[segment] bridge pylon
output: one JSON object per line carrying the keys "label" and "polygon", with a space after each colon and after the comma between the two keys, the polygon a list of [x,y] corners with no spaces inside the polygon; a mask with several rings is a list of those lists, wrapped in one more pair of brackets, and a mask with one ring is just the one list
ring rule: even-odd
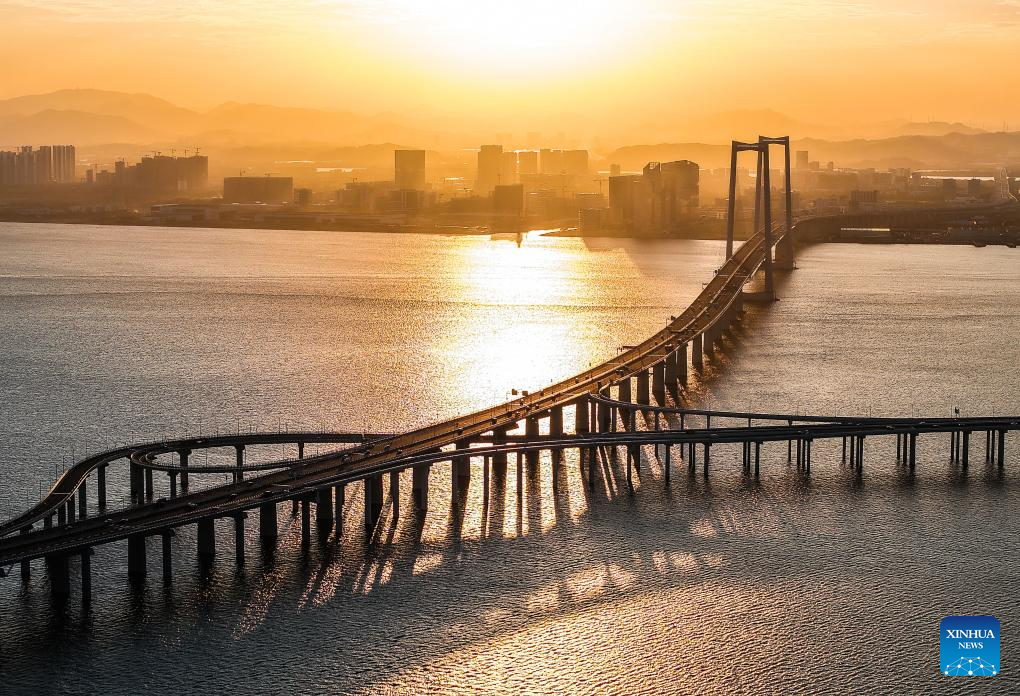
{"label": "bridge pylon", "polygon": [[766,153],[770,145],[780,145],[784,148],[785,226],[786,232],[776,248],[775,261],[775,267],[785,270],[792,270],[795,266],[795,244],[793,228],[792,195],[791,149],[789,136],[775,137],[769,137],[759,136],[759,144],[764,146]]}
{"label": "bridge pylon", "polygon": [[[726,260],[733,255],[737,186],[737,162],[739,153],[748,151],[757,153],[754,213],[754,233],[764,230],[766,249],[764,269],[766,286],[765,291],[768,296],[774,296],[773,268],[793,269],[794,265],[794,248],[792,234],[792,190],[790,144],[789,136],[777,137],[760,136],[755,144],[732,140],[731,147],[729,190],[727,217]],[[776,262],[773,264],[772,241],[772,211],[770,145],[783,145],[785,150],[785,215],[786,233],[776,249]]]}

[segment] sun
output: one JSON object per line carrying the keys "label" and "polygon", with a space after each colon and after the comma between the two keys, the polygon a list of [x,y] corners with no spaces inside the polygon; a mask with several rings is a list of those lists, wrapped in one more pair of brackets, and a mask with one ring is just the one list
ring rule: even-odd
{"label": "sun", "polygon": [[637,17],[647,18],[647,13],[635,12],[636,2],[529,0],[477,0],[470,2],[451,0],[394,0],[390,5],[393,26],[399,27],[406,47],[425,53],[460,69],[503,72],[546,70],[556,72],[590,64],[600,56],[608,57],[626,48],[639,38]]}

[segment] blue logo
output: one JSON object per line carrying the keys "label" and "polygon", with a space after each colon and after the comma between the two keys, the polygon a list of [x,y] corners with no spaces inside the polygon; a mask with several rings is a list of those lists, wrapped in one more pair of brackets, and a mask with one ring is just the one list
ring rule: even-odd
{"label": "blue logo", "polygon": [[940,624],[940,671],[946,676],[994,676],[1000,672],[1000,621],[993,616],[951,616],[943,619]]}

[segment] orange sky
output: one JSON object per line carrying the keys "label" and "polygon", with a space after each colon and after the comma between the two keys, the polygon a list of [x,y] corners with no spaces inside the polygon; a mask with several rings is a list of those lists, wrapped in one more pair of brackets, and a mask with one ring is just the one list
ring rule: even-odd
{"label": "orange sky", "polygon": [[523,119],[570,111],[604,123],[635,115],[698,115],[735,108],[772,108],[809,122],[873,121],[894,117],[964,121],[997,129],[1006,119],[1020,125],[1020,74],[1015,59],[1020,39],[1020,0],[629,0],[613,2],[398,0],[374,2],[367,0],[133,0],[0,0],[0,64],[17,67],[0,73],[0,98],[76,86],[147,92],[190,107],[206,108],[227,100],[339,108],[368,113],[382,110],[512,116]]}

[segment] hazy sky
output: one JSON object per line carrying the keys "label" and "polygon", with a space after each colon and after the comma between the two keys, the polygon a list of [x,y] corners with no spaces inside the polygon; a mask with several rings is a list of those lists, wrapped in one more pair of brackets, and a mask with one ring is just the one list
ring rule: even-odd
{"label": "hazy sky", "polygon": [[227,100],[344,108],[365,113],[386,110],[493,115],[511,110],[518,116],[575,111],[600,121],[626,114],[704,114],[734,108],[773,108],[809,122],[871,120],[897,116],[1001,125],[1006,118],[1020,124],[1020,68],[1020,0],[641,0],[563,2],[555,0],[391,0],[173,0],[1,0],[0,98],[75,86],[149,92],[189,107],[206,108]]}

